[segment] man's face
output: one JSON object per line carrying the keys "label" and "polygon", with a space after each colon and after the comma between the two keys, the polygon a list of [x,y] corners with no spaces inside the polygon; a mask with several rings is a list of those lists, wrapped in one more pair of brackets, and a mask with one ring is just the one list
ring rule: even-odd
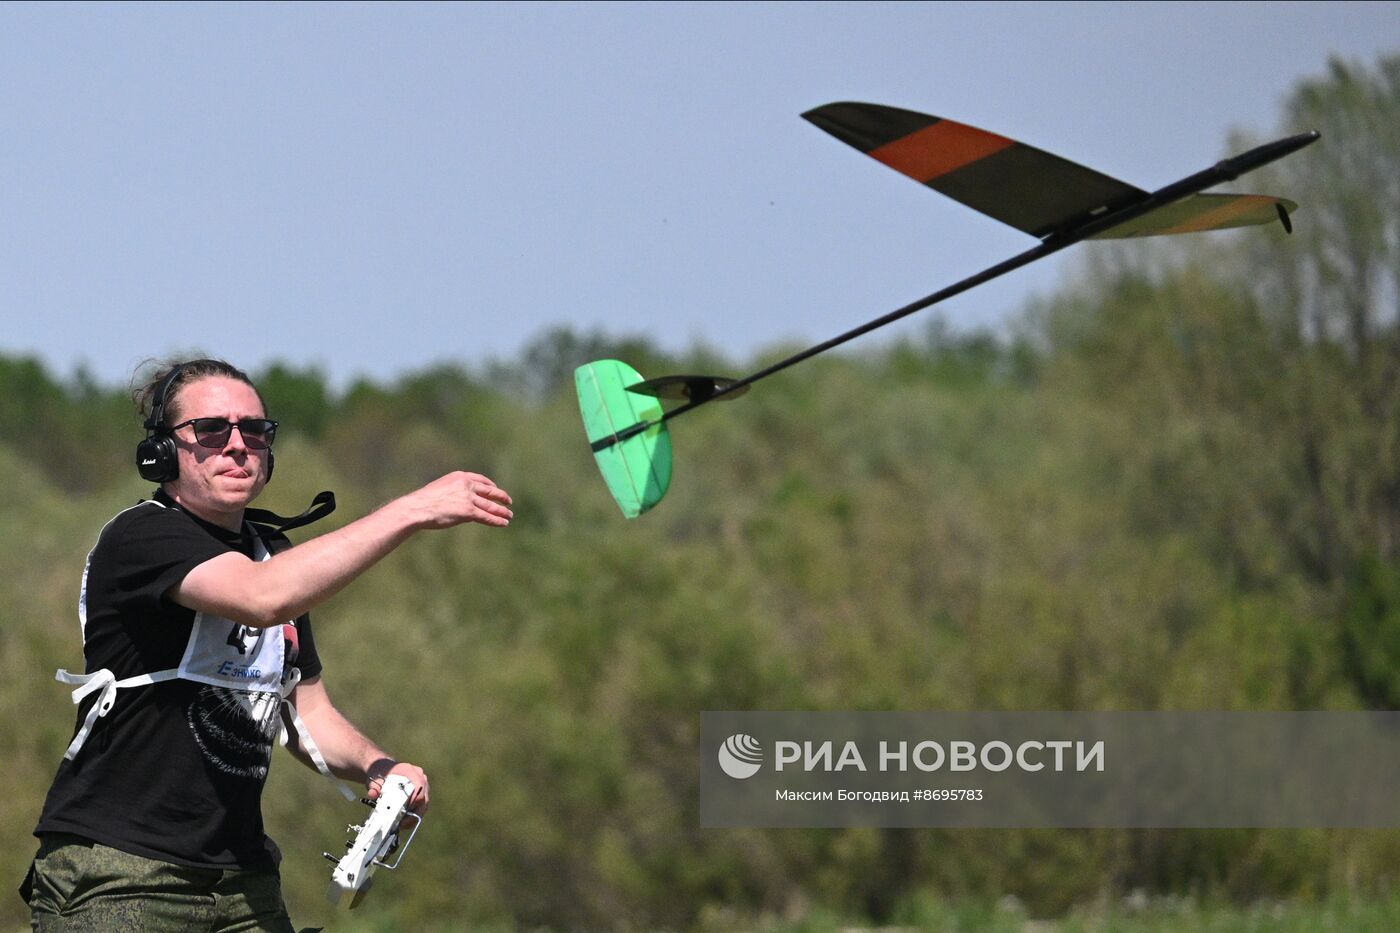
{"label": "man's face", "polygon": [[[199,516],[218,523],[219,518],[241,519],[242,511],[265,486],[269,451],[248,448],[240,429],[233,428],[222,447],[210,448],[196,443],[193,426],[185,425],[174,432],[179,465],[179,477],[166,485],[167,491],[176,501]],[[166,422],[178,423],[197,418],[223,418],[232,423],[245,419],[264,419],[265,413],[256,391],[246,383],[223,377],[211,376],[201,378],[183,387],[176,397],[174,409]]]}

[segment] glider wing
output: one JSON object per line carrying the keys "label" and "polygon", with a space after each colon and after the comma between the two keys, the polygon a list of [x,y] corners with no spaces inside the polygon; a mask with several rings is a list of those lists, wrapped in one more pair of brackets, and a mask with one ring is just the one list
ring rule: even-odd
{"label": "glider wing", "polygon": [[[808,121],[891,168],[963,204],[1042,240],[1148,198],[1148,192],[1063,158],[1009,138],[956,122],[903,109],[867,103],[843,102],[824,105],[802,114]],[[1297,207],[1293,202],[1262,195],[1196,194],[1093,236],[1100,239],[1194,232],[1270,222]]]}

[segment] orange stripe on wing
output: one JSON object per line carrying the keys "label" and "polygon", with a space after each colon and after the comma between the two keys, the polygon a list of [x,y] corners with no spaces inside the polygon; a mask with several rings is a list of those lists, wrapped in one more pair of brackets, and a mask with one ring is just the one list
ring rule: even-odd
{"label": "orange stripe on wing", "polygon": [[1236,199],[1209,210],[1192,218],[1159,231],[1162,235],[1205,231],[1228,223],[1241,215],[1265,204],[1274,202],[1275,198],[1259,195],[1240,195]]}
{"label": "orange stripe on wing", "polygon": [[1013,140],[969,126],[946,120],[942,120],[870,151],[868,155],[904,174],[922,182],[928,182],[947,173],[1013,145]]}

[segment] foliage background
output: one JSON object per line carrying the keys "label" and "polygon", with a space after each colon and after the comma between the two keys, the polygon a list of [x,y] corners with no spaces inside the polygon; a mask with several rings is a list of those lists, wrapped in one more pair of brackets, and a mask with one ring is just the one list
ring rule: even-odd
{"label": "foliage background", "polygon": [[[748,371],[794,348],[739,362],[703,346],[673,360],[640,342],[563,329],[541,336],[519,360],[477,371],[445,366],[333,394],[321,374],[292,360],[255,375],[273,416],[284,421],[277,481],[258,504],[295,512],[320,488],[337,490],[336,526],[454,467],[492,475],[515,496],[517,518],[505,532],[475,527],[419,536],[314,614],[332,696],[365,730],[433,776],[434,808],[409,858],[353,916],[361,928],[721,928],[834,921],[979,926],[1010,918],[1109,916],[1133,903],[1310,904],[1347,924],[1352,903],[1380,904],[1366,922],[1393,923],[1400,836],[1390,831],[699,831],[696,798],[698,711],[710,709],[1397,709],[1400,692],[1400,57],[1366,65],[1334,62],[1328,77],[1295,88],[1279,130],[1321,129],[1324,142],[1249,179],[1248,189],[1284,192],[1303,203],[1292,239],[1277,229],[1086,249],[1077,279],[1023,314],[1010,337],[955,336],[936,319],[920,336],[817,360],[767,382],[741,403],[691,415],[676,430],[678,473],[665,506],[626,524],[608,499],[579,435],[570,371],[585,359],[618,355],[645,371]],[[129,464],[139,424],[121,389],[53,375],[32,359],[0,357],[0,619],[0,711],[11,791],[0,798],[0,876],[19,880],[33,847],[28,835],[72,726],[72,710],[48,673],[79,658],[74,607],[82,558],[105,519],[148,492]],[[315,777],[279,755],[264,806],[285,854],[284,884],[298,922],[346,926],[320,899],[348,811]],[[23,925],[22,904],[0,897],[0,924]]]}

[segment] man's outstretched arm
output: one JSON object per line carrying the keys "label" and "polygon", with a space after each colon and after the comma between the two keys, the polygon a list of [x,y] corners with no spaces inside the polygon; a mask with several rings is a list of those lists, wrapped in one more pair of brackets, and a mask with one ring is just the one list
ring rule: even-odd
{"label": "man's outstretched arm", "polygon": [[[395,759],[362,733],[338,711],[330,700],[320,675],[300,683],[293,691],[291,699],[330,770],[344,780],[365,785],[370,799],[377,799],[384,779],[390,774],[404,775],[416,786],[409,803],[411,810],[420,813],[426,808],[429,798],[428,778],[421,768]],[[307,766],[315,769],[315,765],[302,747],[295,732],[289,730],[288,749]]]}
{"label": "man's outstretched arm", "polygon": [[236,551],[223,554],[194,567],[167,595],[178,604],[260,629],[297,618],[330,597],[418,531],[447,528],[471,522],[499,528],[509,524],[511,497],[487,477],[474,473],[450,473],[346,526],[296,546],[259,563]]}

